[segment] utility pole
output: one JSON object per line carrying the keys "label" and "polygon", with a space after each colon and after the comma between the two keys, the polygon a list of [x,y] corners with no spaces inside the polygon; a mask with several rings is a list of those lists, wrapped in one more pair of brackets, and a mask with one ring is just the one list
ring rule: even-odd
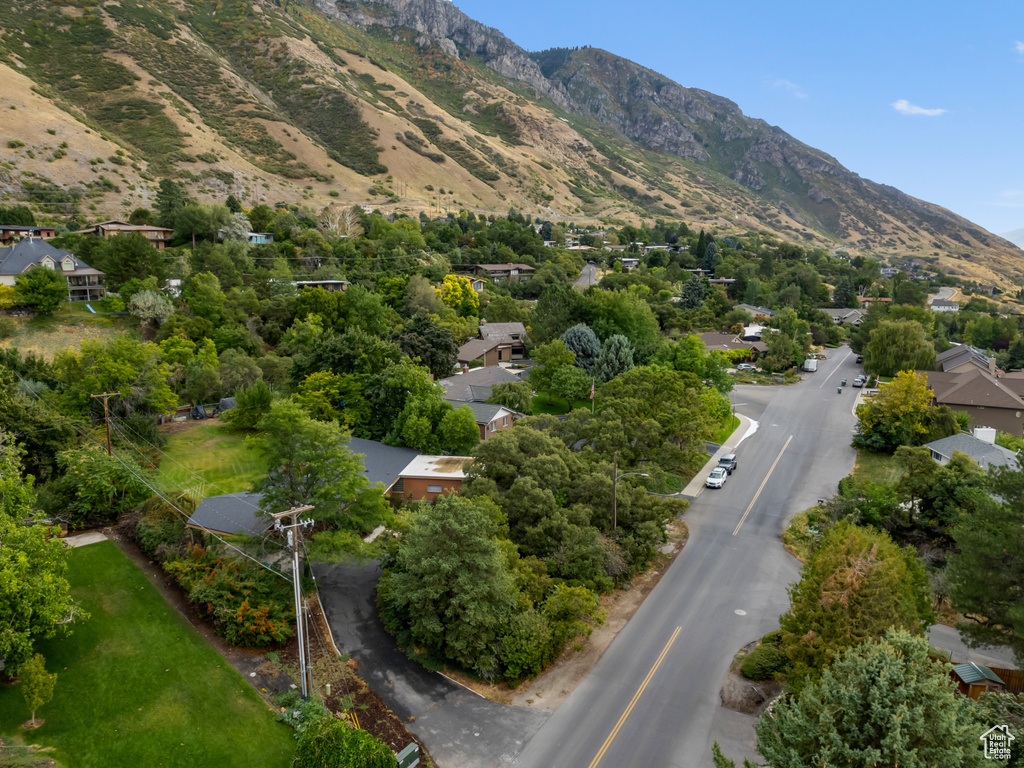
{"label": "utility pole", "polygon": [[108,399],[114,396],[119,396],[118,392],[106,393],[95,395],[91,395],[91,398],[103,398],[104,412],[104,417],[106,429],[106,437],[108,456],[112,456],[112,451],[109,416]]}
{"label": "utility pole", "polygon": [[[313,505],[293,508],[279,513],[271,514],[275,521],[275,527],[281,530],[287,530],[292,550],[292,563],[296,621],[301,683],[301,692],[303,699],[308,698],[308,637],[305,624],[305,613],[301,592],[299,562],[299,535],[302,528],[313,524],[313,520],[299,521],[299,514],[314,509]],[[281,519],[288,516],[292,517],[292,525],[282,525]]]}

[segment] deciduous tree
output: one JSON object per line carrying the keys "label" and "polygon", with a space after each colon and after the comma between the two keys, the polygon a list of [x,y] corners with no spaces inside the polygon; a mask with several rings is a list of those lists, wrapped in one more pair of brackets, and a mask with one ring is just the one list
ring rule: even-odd
{"label": "deciduous tree", "polygon": [[18,668],[18,675],[23,694],[27,705],[31,713],[31,722],[33,727],[35,726],[36,712],[38,708],[48,703],[52,699],[57,677],[56,673],[47,672],[43,655],[37,653],[29,660],[21,664]]}
{"label": "deciduous tree", "polygon": [[17,275],[15,279],[15,290],[18,301],[25,306],[41,314],[54,314],[69,297],[69,290],[66,278],[56,270],[40,266],[36,266],[28,271]]}
{"label": "deciduous tree", "polygon": [[871,372],[881,376],[893,376],[900,371],[925,370],[933,368],[935,363],[935,348],[927,338],[923,327],[914,320],[882,320],[870,334],[870,339],[865,349],[865,368]]}

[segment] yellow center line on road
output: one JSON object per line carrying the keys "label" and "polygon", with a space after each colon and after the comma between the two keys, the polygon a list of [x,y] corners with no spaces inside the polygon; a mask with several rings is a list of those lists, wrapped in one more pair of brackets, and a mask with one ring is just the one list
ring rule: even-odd
{"label": "yellow center line on road", "polygon": [[793,438],[793,435],[790,435],[765,477],[752,500],[731,535],[736,535],[747,518],[752,508],[756,502],[759,496],[788,446]]}
{"label": "yellow center line on road", "polygon": [[[819,389],[823,388],[826,383],[831,376],[839,370],[839,365],[837,365],[830,374],[828,374],[819,386]],[[840,361],[840,365],[852,354],[852,350],[847,353],[847,355]]]}
{"label": "yellow center line on road", "polygon": [[595,768],[599,764],[605,753],[617,735],[622,726],[632,711],[639,699],[675,641],[681,630],[681,626],[676,628],[629,704],[594,758],[588,768]]}

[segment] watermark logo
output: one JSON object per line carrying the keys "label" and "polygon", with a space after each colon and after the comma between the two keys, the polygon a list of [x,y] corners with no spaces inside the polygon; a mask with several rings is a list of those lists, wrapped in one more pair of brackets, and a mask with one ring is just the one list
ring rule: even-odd
{"label": "watermark logo", "polygon": [[1011,743],[1015,738],[1010,732],[1009,725],[997,725],[987,731],[979,737],[983,742],[985,759],[1003,761],[1009,760],[1011,753]]}

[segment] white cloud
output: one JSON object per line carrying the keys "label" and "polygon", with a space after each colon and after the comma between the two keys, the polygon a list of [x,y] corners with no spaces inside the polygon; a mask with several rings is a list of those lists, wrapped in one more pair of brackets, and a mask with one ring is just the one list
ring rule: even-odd
{"label": "white cloud", "polygon": [[932,117],[944,114],[948,110],[941,108],[928,109],[920,107],[911,103],[905,99],[900,99],[890,105],[897,111],[903,114],[909,115],[926,116]]}
{"label": "white cloud", "polygon": [[809,98],[809,95],[797,84],[784,79],[770,81],[769,85],[774,88],[786,91],[796,98],[803,99]]}
{"label": "white cloud", "polygon": [[1015,51],[1019,54],[1024,55],[1024,42],[1016,41],[1015,44]]}

